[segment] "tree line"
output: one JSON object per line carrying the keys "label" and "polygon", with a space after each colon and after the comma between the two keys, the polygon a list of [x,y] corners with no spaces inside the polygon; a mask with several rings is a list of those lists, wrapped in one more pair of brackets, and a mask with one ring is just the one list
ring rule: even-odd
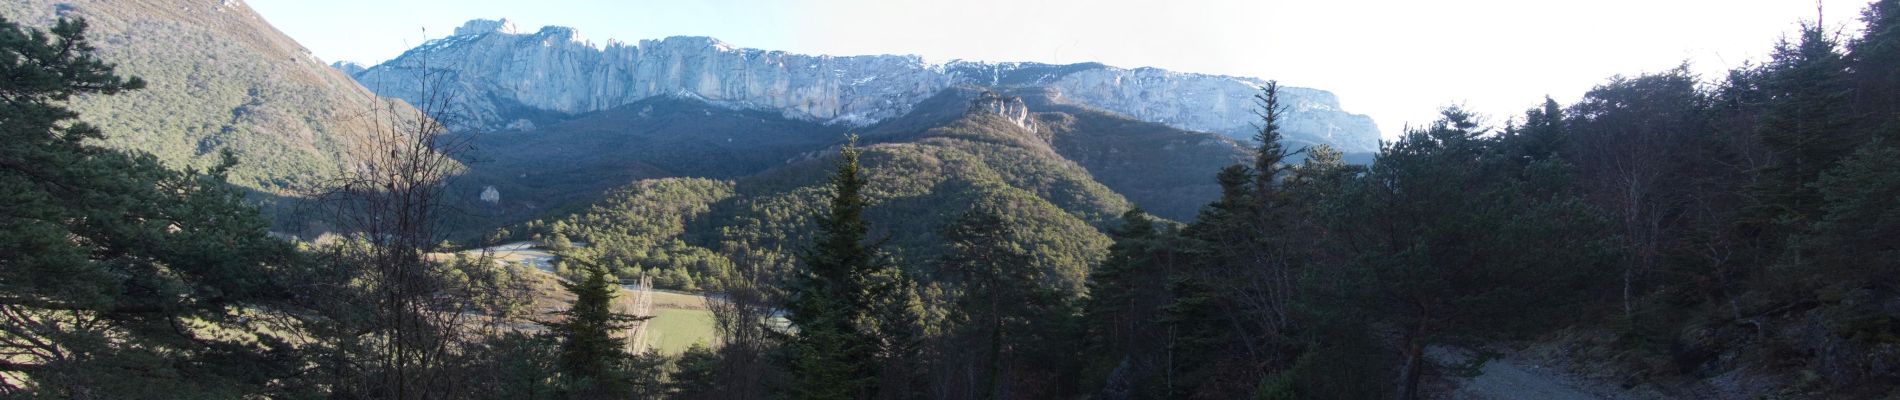
{"label": "tree line", "polygon": [[[1338,152],[1322,146],[1296,150],[1283,147],[1277,85],[1268,84],[1257,97],[1261,119],[1254,162],[1217,172],[1223,195],[1185,225],[1130,211],[1112,231],[1115,243],[1079,292],[1048,284],[1008,236],[1007,209],[975,207],[942,231],[945,255],[908,275],[919,284],[794,287],[791,296],[853,299],[789,309],[798,332],[782,351],[793,360],[786,387],[846,390],[791,392],[802,398],[1421,398],[1427,375],[1450,373],[1426,356],[1433,347],[1543,338],[1565,328],[1600,333],[1593,345],[1622,355],[1597,361],[1658,382],[1699,380],[1742,368],[1774,385],[1768,395],[1874,397],[1893,391],[1896,326],[1894,257],[1900,178],[1894,141],[1899,133],[1900,3],[1881,0],[1866,9],[1864,36],[1844,40],[1814,24],[1776,45],[1772,58],[1706,82],[1683,68],[1609,80],[1567,107],[1550,99],[1497,127],[1456,106],[1384,146],[1370,166],[1347,165]],[[855,309],[856,326],[804,319],[839,311]],[[884,272],[871,248],[850,248],[859,267]],[[865,346],[853,351],[828,351],[826,346]]]}

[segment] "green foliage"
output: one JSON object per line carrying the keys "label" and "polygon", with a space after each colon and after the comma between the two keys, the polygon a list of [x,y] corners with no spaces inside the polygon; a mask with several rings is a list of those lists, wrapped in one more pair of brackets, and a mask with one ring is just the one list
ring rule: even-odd
{"label": "green foliage", "polygon": [[640,318],[619,313],[613,310],[613,299],[620,290],[618,282],[605,268],[592,264],[583,264],[584,279],[574,283],[562,282],[563,288],[577,297],[568,309],[559,313],[564,318],[560,321],[542,323],[559,343],[554,364],[560,382],[559,393],[566,398],[613,398],[626,397],[637,390],[650,389],[659,384],[651,378],[646,378],[658,368],[640,356],[626,352],[627,343],[616,334]]}
{"label": "green foliage", "polygon": [[[498,224],[509,224],[567,213],[592,213],[607,203],[626,201],[625,194],[641,181],[693,178],[735,180],[778,167],[834,144],[841,131],[836,127],[786,118],[770,111],[735,110],[691,100],[662,96],[571,118],[566,121],[544,125],[532,131],[465,133],[457,138],[469,140],[476,150],[460,156],[471,168],[456,180],[457,204],[472,211],[472,217],[454,221],[456,230],[470,234]],[[478,195],[490,187],[495,188],[501,199],[494,203],[482,202]]]}
{"label": "green foliage", "polygon": [[[1401,334],[1400,356],[1405,359],[1398,392],[1409,398],[1417,395],[1423,348],[1449,339],[1531,332],[1573,315],[1565,311],[1590,297],[1593,282],[1614,260],[1605,223],[1589,208],[1563,190],[1565,167],[1558,161],[1535,161],[1519,170],[1513,160],[1496,160],[1490,145],[1467,114],[1453,108],[1429,128],[1414,130],[1384,150],[1362,182],[1349,186],[1339,206],[1331,211],[1348,247],[1360,252],[1342,267],[1342,301],[1367,319],[1393,324]],[[1534,253],[1520,251],[1533,245],[1541,250]]]}
{"label": "green foliage", "polygon": [[[1470,115],[1454,109],[1429,128],[1416,130],[1385,149],[1369,170],[1347,166],[1336,151],[1318,147],[1300,166],[1281,165],[1282,151],[1266,145],[1256,163],[1270,170],[1264,173],[1236,164],[1215,175],[1223,194],[1178,234],[1158,230],[1136,213],[1128,216],[1107,261],[1091,280],[1092,295],[1085,316],[1091,349],[1105,350],[1088,368],[1096,374],[1109,373],[1104,385],[1119,396],[1158,397],[1363,398],[1391,393],[1389,372],[1401,375],[1399,393],[1416,394],[1423,347],[1460,338],[1493,338],[1540,331],[1575,315],[1561,312],[1597,298],[1604,270],[1617,259],[1606,222],[1572,193],[1573,171],[1550,149],[1525,159],[1538,146],[1559,144],[1536,134],[1487,136]],[[1392,352],[1369,332],[1389,329],[1401,334],[1400,352]],[[1517,250],[1531,246],[1542,249],[1534,255]]]}
{"label": "green foliage", "polygon": [[677,370],[669,376],[672,394],[672,398],[685,399],[709,399],[718,394],[717,389],[722,386],[718,374],[721,360],[719,354],[703,345],[695,344],[680,355],[676,362]]}
{"label": "green foliage", "polygon": [[1569,138],[1565,134],[1565,116],[1559,104],[1553,99],[1547,97],[1541,107],[1526,111],[1524,125],[1508,127],[1501,138],[1507,145],[1507,157],[1527,162],[1551,159],[1563,151]]}
{"label": "green foliage", "polygon": [[[383,117],[366,115],[385,106],[366,89],[309,57],[296,42],[278,32],[247,7],[224,7],[214,13],[204,8],[190,9],[167,3],[102,1],[73,4],[48,0],[22,0],[0,4],[0,16],[21,21],[49,20],[77,8],[101,39],[95,56],[119,65],[122,72],[143,77],[151,83],[147,89],[113,96],[90,96],[73,100],[72,107],[86,116],[83,120],[115,135],[95,139],[104,147],[140,151],[171,168],[208,168],[219,164],[226,150],[242,161],[228,173],[234,184],[276,196],[307,189],[339,176],[364,148],[368,135]],[[290,214],[287,206],[269,211]]]}
{"label": "green foliage", "polygon": [[48,31],[29,29],[0,18],[0,77],[0,149],[0,200],[8,204],[0,210],[0,286],[0,353],[8,354],[0,363],[0,391],[54,397],[147,397],[156,392],[179,398],[220,398],[267,392],[289,395],[298,389],[277,387],[272,382],[295,375],[299,350],[279,337],[256,331],[248,308],[287,305],[293,296],[282,272],[298,260],[291,246],[267,236],[265,223],[222,178],[233,167],[230,155],[207,173],[171,170],[149,155],[106,149],[94,143],[107,136],[67,107],[78,96],[104,97],[144,87],[142,79],[120,77],[94,53],[84,21],[62,19]]}
{"label": "green foliage", "polygon": [[1854,120],[1850,113],[1849,95],[1853,91],[1847,78],[1846,62],[1836,43],[1819,27],[1806,27],[1797,43],[1782,43],[1777,46],[1762,87],[1769,99],[1759,127],[1759,136],[1773,160],[1762,172],[1763,181],[1754,188],[1761,200],[1757,207],[1758,218],[1767,223],[1800,225],[1816,220],[1823,200],[1812,184],[1826,170],[1848,155],[1865,136],[1862,132],[1847,129]]}
{"label": "green foliage", "polygon": [[1316,342],[1304,350],[1291,365],[1262,379],[1255,392],[1256,399],[1373,399],[1390,397],[1389,377],[1395,364],[1391,353],[1382,349],[1384,344],[1361,328],[1343,324],[1315,330],[1324,334],[1315,334]]}
{"label": "green foliage", "polygon": [[791,390],[796,397],[807,399],[843,399],[864,398],[877,391],[877,339],[871,315],[873,305],[883,294],[873,290],[872,278],[889,267],[868,241],[869,228],[863,217],[866,201],[863,194],[865,183],[858,162],[859,153],[854,141],[842,148],[833,179],[829,211],[818,219],[818,234],[811,247],[800,254],[802,268],[792,279],[787,315],[797,333],[789,345],[793,356],[789,366],[794,378]]}
{"label": "green foliage", "polygon": [[[926,132],[927,136],[913,143],[876,145],[863,149],[867,203],[865,218],[878,222],[887,253],[897,265],[922,265],[943,253],[935,228],[947,225],[958,213],[979,203],[1006,206],[1025,229],[1014,239],[1037,257],[1037,266],[1078,291],[1084,275],[1109,242],[1090,220],[1120,212],[1128,203],[1090,178],[1087,171],[1031,147],[1017,127],[996,127],[1002,120],[979,116]],[[560,252],[564,256],[597,261],[623,275],[646,273],[656,276],[661,287],[718,291],[743,274],[760,273],[774,281],[788,277],[793,270],[792,249],[808,241],[827,191],[821,186],[826,158],[800,162],[736,181],[676,178],[643,181],[611,193],[608,199],[581,213],[556,220],[527,224],[545,242],[562,238],[588,244]]]}
{"label": "green foliage", "polygon": [[1166,341],[1161,331],[1150,326],[1161,313],[1161,309],[1169,300],[1166,283],[1170,265],[1179,254],[1176,250],[1181,244],[1177,235],[1156,223],[1152,217],[1137,209],[1123,214],[1123,224],[1112,232],[1116,242],[1108,249],[1108,257],[1090,277],[1082,319],[1085,329],[1086,376],[1091,378],[1089,387],[1101,387],[1110,383],[1094,381],[1107,379],[1117,369],[1123,369],[1124,385],[1148,388],[1164,386],[1153,380],[1160,376],[1161,359]]}
{"label": "green foliage", "polygon": [[510,332],[481,342],[479,347],[466,352],[471,357],[460,361],[463,365],[479,366],[466,372],[470,375],[487,379],[473,379],[458,394],[467,398],[538,400],[553,399],[565,393],[555,373],[559,344],[552,336]]}
{"label": "green foliage", "polygon": [[1257,113],[1261,118],[1255,140],[1261,144],[1255,152],[1252,167],[1257,176],[1254,186],[1256,190],[1269,191],[1277,186],[1275,182],[1289,154],[1283,143],[1283,135],[1280,125],[1288,106],[1280,105],[1278,81],[1269,81],[1254,98],[1259,109]]}
{"label": "green foliage", "polygon": [[656,353],[648,352],[633,355],[627,360],[625,370],[628,375],[627,385],[629,388],[628,395],[622,396],[605,397],[609,399],[627,398],[644,399],[653,399],[666,398],[670,393],[670,387],[666,372],[669,367],[670,359]]}
{"label": "green foliage", "polygon": [[1165,278],[1170,300],[1163,308],[1157,323],[1171,331],[1168,352],[1179,359],[1166,372],[1172,386],[1165,388],[1170,398],[1189,394],[1217,397],[1237,395],[1238,384],[1251,383],[1259,378],[1236,378],[1228,374],[1251,374],[1255,371],[1237,370],[1227,361],[1247,352],[1247,347],[1257,340],[1241,328],[1233,313],[1241,312],[1234,296],[1251,289],[1236,284],[1244,272],[1271,267],[1253,263],[1254,257],[1262,255],[1268,230],[1262,225],[1263,209],[1256,196],[1276,193],[1253,188],[1255,177],[1252,170],[1242,165],[1233,165],[1221,170],[1215,179],[1222,185],[1222,197],[1204,208],[1200,216],[1180,233],[1186,240],[1191,259]]}
{"label": "green foliage", "polygon": [[1900,198],[1900,151],[1882,143],[1874,143],[1866,146],[1821,177],[1817,187],[1826,201],[1823,217],[1815,225],[1814,240],[1807,245],[1819,254],[1818,264],[1831,272],[1826,278],[1847,278],[1846,282],[1892,283],[1900,279],[1900,264],[1895,264],[1900,258],[1900,204],[1893,201]]}
{"label": "green foliage", "polygon": [[1265,371],[1259,365],[1284,363],[1276,354],[1294,345],[1292,304],[1298,299],[1298,277],[1309,262],[1302,257],[1317,244],[1305,235],[1316,230],[1300,212],[1313,210],[1317,186],[1343,177],[1331,171],[1342,168],[1339,154],[1323,147],[1309,163],[1297,168],[1286,162],[1293,153],[1284,148],[1279,128],[1284,111],[1279,103],[1278,84],[1270,81],[1257,96],[1261,146],[1254,153],[1253,167],[1235,164],[1220,170],[1214,179],[1221,186],[1221,196],[1201,210],[1200,216],[1181,231],[1187,259],[1166,278],[1170,300],[1156,322],[1170,331],[1168,352],[1173,361],[1165,372],[1170,396],[1243,397],[1255,390]]}
{"label": "green foliage", "polygon": [[[686,235],[689,224],[706,217],[716,203],[732,198],[735,194],[731,183],[703,179],[675,178],[643,181],[610,193],[607,199],[580,213],[532,227],[546,232],[539,235],[560,257],[586,260],[606,266],[616,275],[630,277],[646,274],[656,277],[656,286],[688,290],[720,290],[738,273],[731,259],[711,249],[689,243]],[[586,243],[576,247],[573,242]]]}
{"label": "green foliage", "polygon": [[1050,384],[1048,378],[1073,369],[1073,349],[1067,349],[1070,335],[1064,322],[1074,317],[1070,302],[1075,296],[1060,277],[1047,276],[1036,266],[1034,254],[1015,243],[1021,234],[1018,228],[1005,219],[1000,208],[980,206],[961,216],[940,235],[948,251],[936,264],[940,280],[954,288],[955,306],[950,323],[954,332],[948,342],[958,349],[977,351],[975,355],[958,358],[965,366],[952,365],[945,368],[978,371],[970,384],[979,398],[996,398],[1008,393],[1023,395],[1049,389],[1026,383]]}
{"label": "green foliage", "polygon": [[1856,88],[1856,96],[1867,114],[1860,124],[1862,129],[1890,140],[1900,140],[1900,112],[1900,71],[1895,71],[1891,66],[1900,65],[1900,0],[1876,0],[1861,13],[1864,24],[1863,36],[1848,43],[1848,70]]}

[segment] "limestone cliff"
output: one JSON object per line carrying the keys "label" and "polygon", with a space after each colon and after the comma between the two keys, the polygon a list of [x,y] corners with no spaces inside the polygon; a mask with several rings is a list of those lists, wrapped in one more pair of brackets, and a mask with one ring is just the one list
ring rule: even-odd
{"label": "limestone cliff", "polygon": [[[395,59],[353,75],[362,83],[383,95],[402,98],[435,111],[459,129],[497,129],[554,122],[576,114],[602,110],[657,96],[687,97],[730,108],[770,110],[791,118],[834,124],[864,125],[906,114],[914,105],[943,89],[958,84],[1053,88],[1065,94],[1064,101],[1190,130],[1205,131],[1243,139],[1251,137],[1251,97],[1263,82],[1259,79],[1174,72],[1150,68],[1124,69],[1093,63],[1058,65],[1032,63],[926,62],[915,56],[826,56],[740,48],[707,37],[673,37],[630,44],[611,40],[602,45],[589,41],[570,28],[548,27],[528,34],[505,20],[474,20],[457,29],[454,36],[428,42]],[[1286,88],[1285,98],[1293,108],[1285,125],[1293,142],[1328,143],[1347,151],[1375,151],[1380,133],[1369,117],[1343,111],[1333,94],[1318,89]]]}

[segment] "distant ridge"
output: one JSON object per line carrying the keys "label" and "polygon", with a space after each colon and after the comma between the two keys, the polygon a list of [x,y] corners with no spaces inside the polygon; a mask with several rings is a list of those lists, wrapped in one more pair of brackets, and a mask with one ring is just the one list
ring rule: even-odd
{"label": "distant ridge", "polygon": [[[453,36],[427,42],[390,61],[355,74],[356,79],[382,95],[407,99],[420,98],[416,83],[428,72],[451,72],[450,83],[467,94],[456,108],[463,111],[461,129],[496,130],[550,123],[582,113],[603,110],[664,94],[696,97],[724,107],[773,111],[794,119],[860,127],[905,114],[919,102],[948,87],[965,83],[998,87],[1042,87],[1056,90],[1064,102],[1113,112],[1182,129],[1222,134],[1242,141],[1252,140],[1253,96],[1263,79],[1176,72],[1152,68],[1125,69],[1093,63],[1058,65],[1035,63],[927,62],[916,56],[844,56],[810,55],[736,47],[709,37],[671,37],[632,44],[611,40],[600,46],[570,28],[549,26],[530,33],[505,20],[474,20],[457,29]],[[1295,145],[1325,143],[1349,152],[1375,152],[1380,135],[1371,118],[1342,110],[1334,94],[1318,89],[1283,87],[1283,99],[1292,109],[1284,126]]]}

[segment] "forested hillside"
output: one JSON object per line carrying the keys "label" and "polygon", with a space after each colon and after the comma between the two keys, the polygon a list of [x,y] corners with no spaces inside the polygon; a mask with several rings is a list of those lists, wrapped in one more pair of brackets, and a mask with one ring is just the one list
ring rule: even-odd
{"label": "forested hillside", "polygon": [[[915,262],[929,259],[941,252],[934,230],[964,210],[986,204],[1015,210],[1012,219],[1031,229],[1015,240],[1042,258],[1034,267],[1077,287],[1108,241],[1098,228],[1129,207],[1125,199],[1090,178],[1088,171],[1056,154],[1036,132],[1000,115],[964,106],[968,113],[946,124],[891,143],[866,145],[862,157],[867,181],[868,216],[902,222],[876,228],[881,240],[888,242],[896,260]],[[809,239],[811,216],[822,210],[826,169],[835,160],[827,156],[795,159],[793,163],[729,183],[699,179],[670,179],[644,182],[616,191],[608,200],[574,216],[526,226],[527,233],[554,243],[584,242],[590,247],[570,249],[567,255],[602,262],[624,275],[643,270],[660,271],[660,285],[691,289],[720,289],[744,273],[779,280],[794,270],[794,249]]]}
{"label": "forested hillside", "polygon": [[[1109,191],[1087,195],[1105,197],[1133,196],[1130,200],[1175,219],[1190,219],[1198,205],[1217,196],[1217,186],[1201,172],[1245,158],[1240,145],[1219,135],[1185,131],[1051,100],[1056,94],[1040,89],[1020,89],[992,95],[1008,103],[1009,121],[963,121],[989,89],[959,85],[921,102],[904,116],[856,130],[789,119],[768,112],[727,109],[689,98],[659,97],[525,131],[464,133],[473,149],[460,157],[471,169],[455,181],[455,199],[467,215],[455,225],[469,237],[479,230],[575,212],[601,199],[607,190],[645,179],[698,178],[778,184],[781,178],[803,176],[779,170],[799,170],[840,143],[848,131],[862,136],[867,143],[956,143],[962,146],[987,143],[1034,151],[999,155],[973,148],[965,152],[986,157],[985,166],[1015,170],[1012,174],[1067,174],[1072,183],[1057,183],[1044,178],[1022,177],[1013,184],[1026,188],[1056,184],[1105,186]],[[1069,189],[1049,187],[1031,191],[1073,211],[1095,206],[1079,204]],[[492,202],[479,196],[491,187],[497,196]],[[937,140],[952,137],[966,139],[955,142]],[[949,173],[923,170],[927,176]]]}
{"label": "forested hillside", "polygon": [[122,73],[143,77],[150,83],[146,89],[115,96],[82,96],[72,104],[84,120],[115,134],[100,140],[111,147],[145,151],[173,168],[203,168],[218,164],[221,151],[231,150],[242,162],[230,172],[235,184],[277,195],[303,194],[343,172],[354,171],[368,145],[368,136],[386,121],[388,107],[408,107],[388,104],[341,73],[326,66],[295,41],[277,31],[242,2],[153,0],[66,1],[18,0],[0,4],[0,16],[31,26],[49,26],[58,18],[85,18],[100,58],[116,64]]}

